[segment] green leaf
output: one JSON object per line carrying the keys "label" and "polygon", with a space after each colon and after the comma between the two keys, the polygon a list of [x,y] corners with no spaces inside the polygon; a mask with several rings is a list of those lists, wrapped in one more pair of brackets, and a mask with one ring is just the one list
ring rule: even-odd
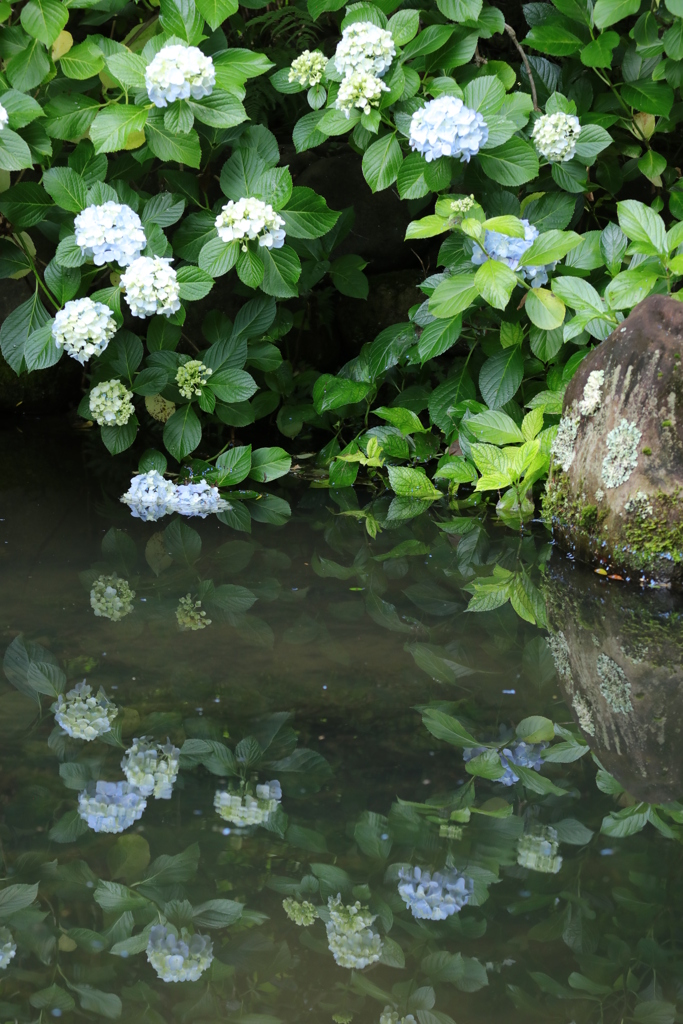
{"label": "green leaf", "polygon": [[443,15],[451,20],[457,22],[477,21],[482,10],[483,4],[483,0],[437,0],[437,6]]}
{"label": "green leaf", "polygon": [[294,187],[287,205],[280,212],[285,221],[285,229],[287,234],[295,238],[318,238],[325,234],[333,228],[340,216],[339,212],[329,210],[325,199],[309,188],[303,187]]}
{"label": "green leaf", "polygon": [[45,171],[42,180],[44,188],[58,206],[70,212],[77,213],[81,211],[88,205],[87,196],[88,189],[82,177],[69,167],[59,167]]}
{"label": "green leaf", "polygon": [[[419,30],[419,13],[415,10],[400,10],[388,21],[387,28],[392,36],[396,46],[403,46],[412,40]],[[474,4],[481,0],[473,0]]]}
{"label": "green leaf", "polygon": [[57,1010],[61,1012],[68,1012],[74,1009],[76,1003],[69,993],[56,984],[53,984],[47,988],[42,989],[32,993],[29,999],[31,1006],[40,1009]]}
{"label": "green leaf", "polygon": [[467,419],[467,429],[479,441],[501,445],[525,441],[525,436],[512,418],[503,412],[490,409],[484,412],[479,413]]}
{"label": "green leaf", "polygon": [[176,410],[165,425],[163,435],[165,447],[179,461],[195,450],[201,441],[202,433],[201,424],[191,404],[187,404]]}
{"label": "green leaf", "polygon": [[263,248],[260,254],[264,269],[261,287],[266,294],[280,298],[296,297],[298,293],[296,284],[301,274],[301,266],[298,255],[292,247],[285,245],[278,249]]}
{"label": "green leaf", "polygon": [[435,500],[442,497],[442,492],[435,487],[426,475],[424,470],[411,468],[403,466],[389,466],[388,469],[390,485],[396,494],[402,497],[408,497],[422,499]]}
{"label": "green leaf", "polygon": [[660,276],[654,271],[650,271],[645,268],[640,268],[633,270],[627,270],[620,273],[610,282],[605,290],[604,296],[610,308],[615,310],[630,309],[649,295]]}
{"label": "green leaf", "polygon": [[50,62],[43,44],[36,39],[31,39],[29,45],[8,60],[5,68],[5,72],[11,85],[20,92],[33,89],[41,83],[50,71]]}
{"label": "green leaf", "polygon": [[672,1024],[676,1019],[676,1006],[668,1002],[657,1000],[638,1002],[633,1012],[634,1019],[641,1024]]}
{"label": "green leaf", "polygon": [[0,169],[8,171],[14,171],[33,166],[33,159],[29,147],[22,137],[6,126],[0,133]]}
{"label": "green leaf", "polygon": [[69,988],[77,993],[83,1010],[90,1011],[109,1019],[116,1019],[120,1017],[122,1012],[122,1002],[118,995],[101,991],[85,984],[78,985],[69,983]]}
{"label": "green leaf", "polygon": [[0,349],[4,358],[17,375],[25,368],[24,350],[28,337],[49,321],[49,315],[43,306],[37,293],[20,305],[5,319],[0,328]]}
{"label": "green leaf", "polygon": [[364,177],[373,192],[380,191],[389,187],[396,179],[403,159],[400,145],[397,140],[395,134],[388,134],[372,144],[364,153],[362,161],[362,169]]}
{"label": "green leaf", "polygon": [[201,904],[193,909],[193,925],[198,928],[226,928],[238,921],[242,915],[243,905],[232,900],[224,899],[214,899]]}
{"label": "green leaf", "polygon": [[321,110],[317,110],[307,114],[300,118],[294,127],[292,135],[292,139],[297,153],[300,153],[318,146],[327,140],[327,136],[323,131],[319,130],[319,125],[323,117],[325,112]]}
{"label": "green leaf", "polygon": [[579,37],[574,30],[575,26],[558,17],[551,17],[539,24],[534,24],[524,40],[525,44],[543,53],[555,56],[568,56],[580,50],[584,44],[585,40]]}
{"label": "green leaf", "polygon": [[142,56],[129,50],[118,50],[106,57],[106,66],[111,75],[127,89],[145,89],[145,78],[146,62]]}
{"label": "green leaf", "polygon": [[202,248],[199,254],[198,261],[199,267],[213,278],[219,277],[225,274],[235,266],[240,252],[240,246],[237,240],[227,243],[216,237],[209,240]]}
{"label": "green leaf", "polygon": [[46,116],[43,109],[35,99],[14,89],[0,93],[0,100],[8,115],[8,126],[14,130],[23,128],[38,118]]}
{"label": "green leaf", "polygon": [[114,152],[125,148],[130,134],[135,131],[139,132],[143,130],[147,120],[148,112],[145,108],[118,104],[106,107],[98,113],[90,128],[90,137],[94,145],[96,153]]}
{"label": "green leaf", "polygon": [[215,481],[216,486],[222,487],[235,486],[248,477],[251,466],[251,445],[235,447],[220,455],[216,461],[216,469],[219,475]]}
{"label": "green leaf", "polygon": [[31,0],[22,8],[20,18],[22,26],[32,36],[47,46],[51,46],[66,24],[69,16],[68,11],[59,0]]}
{"label": "green leaf", "polygon": [[86,263],[86,258],[81,249],[77,244],[75,239],[75,235],[68,235],[58,244],[54,259],[59,265],[66,268],[76,268],[81,266]]}
{"label": "green leaf", "polygon": [[530,266],[536,266],[558,261],[581,242],[581,236],[572,231],[561,231],[552,229],[541,234],[532,242],[530,248],[524,252],[524,264]]}
{"label": "green leaf", "polygon": [[427,428],[424,427],[416,413],[409,409],[398,407],[393,408],[385,407],[379,407],[372,410],[373,414],[378,417],[385,420],[390,424],[398,428],[404,435],[408,436],[415,433],[425,432]]}
{"label": "green leaf", "polygon": [[499,309],[505,309],[509,301],[511,294],[518,282],[515,273],[505,264],[493,259],[488,259],[480,266],[475,275],[474,283],[481,296],[493,307]]}
{"label": "green leaf", "polygon": [[105,64],[104,55],[92,40],[88,40],[72,47],[60,60],[60,66],[63,74],[68,78],[78,80],[86,80],[95,76],[104,69]]}
{"label": "green leaf", "polygon": [[64,350],[56,346],[52,337],[52,320],[29,335],[24,348],[24,357],[28,371],[43,369],[56,364],[64,354]]}
{"label": "green leaf", "polygon": [[65,843],[73,842],[88,831],[87,823],[80,818],[77,809],[64,814],[54,826],[50,830],[48,834],[49,838],[54,842]]}
{"label": "green leaf", "polygon": [[139,425],[137,417],[131,416],[127,423],[122,426],[101,426],[100,431],[101,438],[105,446],[112,455],[116,455],[128,449],[134,443]]}
{"label": "green leaf", "polygon": [[605,128],[591,124],[582,126],[580,135],[576,143],[576,159],[588,166],[593,164],[598,155],[611,145],[613,140]]}
{"label": "green leaf", "polygon": [[564,320],[566,310],[563,301],[546,288],[532,288],[527,292],[525,308],[531,322],[537,327],[546,331],[550,331],[561,326]]}
{"label": "green leaf", "polygon": [[462,328],[462,316],[457,316],[449,320],[437,319],[422,330],[418,344],[418,353],[422,363],[430,359],[435,358],[447,351],[456,343],[460,336]]}
{"label": "green leaf", "polygon": [[164,125],[163,111],[154,109],[150,111],[144,129],[147,142],[152,153],[161,160],[182,163],[193,168],[199,168],[201,160],[201,150],[198,135],[194,129],[184,135],[177,135],[167,130]]}
{"label": "green leaf", "polygon": [[213,32],[218,29],[221,24],[238,11],[238,0],[195,0],[197,8]]}
{"label": "green leaf", "polygon": [[252,455],[249,477],[261,483],[266,483],[286,475],[290,471],[292,459],[282,448],[276,447],[255,449]]}
{"label": "green leaf", "polygon": [[313,388],[313,404],[318,414],[344,406],[362,401],[372,389],[370,384],[337,377],[328,374],[324,374],[317,378]]}
{"label": "green leaf", "polygon": [[465,728],[458,719],[438,710],[431,708],[426,708],[422,713],[423,723],[429,732],[436,737],[460,748],[478,746],[477,741]]}
{"label": "green leaf", "polygon": [[619,42],[619,35],[615,32],[608,31],[603,33],[581,50],[580,55],[580,60],[585,66],[593,68],[607,68],[611,67],[613,56],[613,52]]}
{"label": "green leaf", "polygon": [[214,285],[213,277],[200,267],[185,266],[179,268],[177,272],[177,278],[179,285],[179,298],[186,301],[197,301],[207,296]]}
{"label": "green leaf", "polygon": [[633,200],[628,200],[617,203],[617,210],[619,225],[628,238],[646,247],[644,251],[649,253],[666,255],[668,251],[665,226],[661,217],[646,204]]}
{"label": "green leaf", "polygon": [[674,90],[667,84],[654,82],[650,79],[643,79],[630,83],[626,83],[621,86],[621,95],[624,101],[638,111],[668,117],[674,102]]}
{"label": "green leaf", "polygon": [[640,7],[641,0],[597,0],[593,14],[593,18],[596,26],[601,30],[626,18],[637,13]]}
{"label": "green leaf", "polygon": [[240,99],[222,91],[214,91],[211,95],[204,97],[199,101],[186,100],[187,106],[197,120],[206,125],[218,128],[227,128],[234,127],[249,118]]}
{"label": "green leaf", "polygon": [[504,102],[506,93],[505,87],[500,79],[494,75],[486,75],[474,79],[467,83],[464,90],[464,101],[467,106],[481,113],[485,120],[499,112]]}
{"label": "green leaf", "polygon": [[265,270],[264,263],[264,259],[261,253],[260,249],[255,251],[249,248],[245,251],[241,250],[238,256],[236,267],[238,276],[243,283],[249,287],[255,289],[259,287],[263,279]]}
{"label": "green leaf", "polygon": [[551,720],[541,716],[532,716],[526,718],[519,722],[515,731],[518,738],[528,743],[534,744],[553,740],[555,736],[553,723]]}
{"label": "green leaf", "polygon": [[14,274],[30,268],[30,263],[25,253],[15,244],[7,239],[0,239],[0,279],[6,279]]}
{"label": "green leaf", "polygon": [[96,100],[88,96],[76,95],[57,95],[45,105],[46,119],[44,123],[47,134],[52,138],[64,140],[70,140],[86,134],[99,109],[99,105]]}
{"label": "green leaf", "polygon": [[4,919],[17,912],[30,906],[36,900],[38,892],[38,883],[30,885],[26,884],[16,884],[8,886],[0,891],[0,919]]}
{"label": "green leaf", "polygon": [[466,310],[478,296],[479,290],[475,283],[475,273],[456,274],[443,281],[438,285],[429,301],[429,312],[436,317],[449,319]]}
{"label": "green leaf", "polygon": [[[20,182],[0,194],[0,211],[11,223],[14,228],[25,228],[33,226],[43,220],[47,211],[53,204],[45,190],[35,182]],[[13,272],[20,269],[17,265]]]}
{"label": "green leaf", "polygon": [[478,158],[487,177],[504,186],[518,186],[538,176],[539,170],[538,156],[533,146],[519,138],[515,137],[495,149],[479,152]]}
{"label": "green leaf", "polygon": [[403,54],[404,60],[432,53],[438,50],[448,42],[455,30],[455,25],[430,25],[405,47]]}
{"label": "green leaf", "polygon": [[499,409],[509,401],[517,391],[522,380],[524,371],[524,360],[519,348],[515,347],[501,352],[487,359],[482,366],[479,377],[479,385],[482,396],[490,409]]}
{"label": "green leaf", "polygon": [[225,368],[214,373],[210,379],[209,386],[219,400],[230,403],[236,403],[245,401],[252,397],[258,389],[256,383],[251,375],[242,369],[234,368]]}
{"label": "green leaf", "polygon": [[134,834],[120,836],[107,854],[107,865],[113,879],[122,878],[127,881],[134,881],[140,877],[149,864],[150,858],[150,850],[148,842],[143,836]]}
{"label": "green leaf", "polygon": [[164,31],[171,35],[175,36],[191,45],[196,45],[202,40],[203,26],[203,18],[196,8],[194,0],[161,0],[160,7],[161,23]]}

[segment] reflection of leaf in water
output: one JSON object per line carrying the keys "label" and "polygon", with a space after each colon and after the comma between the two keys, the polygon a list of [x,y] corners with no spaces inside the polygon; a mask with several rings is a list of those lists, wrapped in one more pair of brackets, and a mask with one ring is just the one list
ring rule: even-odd
{"label": "reflection of leaf in water", "polygon": [[414,584],[404,589],[403,593],[408,597],[410,601],[423,611],[435,616],[447,616],[454,615],[462,609],[462,603],[453,600],[453,595],[446,589],[434,583],[427,583],[423,584]]}
{"label": "reflection of leaf in water", "polygon": [[149,539],[145,548],[145,560],[157,577],[171,565],[173,560],[171,556],[167,551],[163,531],[156,531]]}
{"label": "reflection of leaf in water", "polygon": [[61,1012],[68,1012],[74,1009],[75,1005],[75,1001],[72,996],[58,985],[54,984],[46,988],[32,993],[29,999],[30,1005],[38,1009],[57,1010]]}
{"label": "reflection of leaf in water", "polygon": [[437,681],[446,684],[454,684],[459,679],[473,674],[474,670],[466,665],[454,660],[453,655],[446,648],[420,643],[407,643],[404,648],[411,653],[417,665]]}
{"label": "reflection of leaf in water", "polygon": [[121,999],[113,993],[104,992],[87,985],[78,985],[70,984],[69,987],[78,994],[82,1009],[91,1011],[110,1019],[115,1019],[121,1016],[122,1010]]}
{"label": "reflection of leaf in water", "polygon": [[250,562],[256,550],[256,545],[252,542],[248,541],[234,540],[223,544],[218,550],[215,557],[220,560],[221,569],[230,574],[235,574],[242,571]]}
{"label": "reflection of leaf in water", "polygon": [[102,553],[111,564],[125,576],[130,575],[134,570],[137,560],[137,551],[134,543],[126,532],[112,527],[105,535],[102,541]]}
{"label": "reflection of leaf in water", "polygon": [[0,698],[0,736],[15,737],[23,733],[28,729],[38,713],[35,704],[26,700],[26,695],[22,692],[9,691]]}
{"label": "reflection of leaf in water", "polygon": [[150,860],[150,849],[147,840],[141,835],[132,834],[120,836],[107,854],[107,863],[112,879],[122,878],[127,882],[134,881],[140,877],[149,864]]}
{"label": "reflection of leaf in water", "polygon": [[402,621],[397,612],[395,605],[385,601],[375,594],[370,593],[366,597],[366,608],[369,615],[377,624],[395,632],[410,633],[414,632],[413,626],[406,622]]}
{"label": "reflection of leaf in water", "polygon": [[304,613],[297,620],[294,624],[284,631],[283,636],[283,640],[287,643],[294,645],[302,645],[310,643],[315,640],[319,640],[323,642],[330,640],[329,634],[325,626],[321,624],[310,616]]}
{"label": "reflection of leaf in water", "polygon": [[191,567],[199,558],[201,554],[202,543],[199,534],[178,517],[163,532],[164,541],[167,551],[175,561]]}

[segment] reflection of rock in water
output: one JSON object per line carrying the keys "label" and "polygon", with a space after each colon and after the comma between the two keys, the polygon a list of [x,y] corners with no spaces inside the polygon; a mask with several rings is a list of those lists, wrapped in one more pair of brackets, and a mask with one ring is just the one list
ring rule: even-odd
{"label": "reflection of rock in water", "polygon": [[544,585],[551,634],[549,641],[565,699],[591,748],[602,763],[634,797],[651,802],[663,802],[680,798],[683,793],[683,601],[666,590],[644,590],[609,582],[576,565],[551,563]]}

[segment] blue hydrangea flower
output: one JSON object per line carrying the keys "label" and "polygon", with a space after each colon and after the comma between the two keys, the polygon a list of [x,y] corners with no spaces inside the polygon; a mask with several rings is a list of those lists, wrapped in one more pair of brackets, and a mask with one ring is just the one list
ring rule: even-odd
{"label": "blue hydrangea flower", "polygon": [[523,255],[530,247],[539,234],[538,229],[527,220],[521,219],[525,232],[525,238],[512,237],[496,231],[485,230],[484,248],[475,243],[472,261],[475,265],[482,265],[489,257],[503,262],[514,271],[520,270],[528,280],[533,281],[534,287],[539,287],[545,285],[548,279],[547,271],[554,269],[556,264],[552,263],[544,266],[528,266],[523,263]]}
{"label": "blue hydrangea flower", "polygon": [[[548,743],[528,744],[523,741],[519,741],[499,751],[501,762],[505,772],[503,776],[495,781],[505,786],[510,786],[519,781],[519,776],[514,772],[513,767],[515,765],[539,771],[542,764],[541,753]],[[476,747],[463,749],[463,758],[466,762],[486,751],[486,747]]]}
{"label": "blue hydrangea flower", "polygon": [[450,95],[443,95],[429,102],[412,115],[409,138],[411,149],[420,152],[428,163],[443,156],[459,157],[462,162],[468,162],[488,140],[488,128],[481,114],[465,106],[461,99]]}
{"label": "blue hydrangea flower", "polygon": [[398,892],[406,905],[416,919],[437,920],[444,920],[461,910],[468,902],[473,890],[474,884],[471,878],[452,868],[445,873],[435,872],[433,875],[417,866],[410,870],[403,868],[399,871],[399,879]]}

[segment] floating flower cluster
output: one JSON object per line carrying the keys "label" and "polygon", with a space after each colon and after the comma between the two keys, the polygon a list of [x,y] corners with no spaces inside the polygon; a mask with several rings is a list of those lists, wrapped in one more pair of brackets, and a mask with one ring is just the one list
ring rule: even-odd
{"label": "floating flower cluster", "polygon": [[[541,753],[547,747],[547,743],[529,744],[523,741],[519,741],[499,751],[500,758],[502,766],[505,770],[504,775],[494,781],[505,786],[511,786],[519,780],[519,776],[514,771],[514,766],[518,766],[539,771],[542,765]],[[464,748],[463,757],[466,762],[486,751],[486,747]]]}
{"label": "floating flower cluster", "polygon": [[215,85],[215,71],[212,59],[195,46],[186,46],[179,44],[171,44],[161,48],[145,70],[145,83],[149,99],[160,109],[175,101],[189,99],[198,100],[211,94]]}
{"label": "floating flower cluster", "polygon": [[17,948],[10,931],[5,927],[0,927],[0,969],[5,970],[9,965],[11,960],[15,957]]}
{"label": "floating flower cluster", "polygon": [[353,905],[344,905],[340,895],[328,898],[329,919],[326,924],[328,946],[337,964],[346,968],[360,970],[380,959],[383,944],[380,935],[373,931],[371,927],[377,916],[372,914],[367,907],[362,907],[358,901]]}
{"label": "floating flower cluster", "polygon": [[307,901],[299,902],[290,897],[283,900],[283,908],[289,919],[299,926],[307,927],[313,924],[318,917],[318,912],[315,906],[311,903]]}
{"label": "floating flower cluster", "polygon": [[385,1006],[385,1007],[379,1019],[379,1024],[418,1024],[413,1014],[409,1014],[406,1016],[400,1016],[397,1012],[392,1010],[390,1006]]}
{"label": "floating flower cluster", "polygon": [[532,138],[538,153],[550,162],[565,162],[571,160],[575,154],[577,141],[582,130],[577,116],[560,112],[556,113],[543,115],[536,120],[532,132]]}
{"label": "floating flower cluster", "polygon": [[282,796],[280,784],[276,779],[265,784],[256,785],[255,796],[247,791],[242,794],[218,790],[214,797],[214,808],[222,819],[240,827],[245,827],[265,824],[280,804]]}
{"label": "floating flower cluster", "polygon": [[119,711],[101,689],[96,696],[92,694],[91,687],[84,681],[78,684],[64,695],[60,694],[56,703],[51,706],[57,723],[71,738],[92,741],[111,730],[111,724]]}
{"label": "floating flower cluster", "polygon": [[214,371],[198,359],[193,359],[179,366],[175,378],[181,395],[189,400],[196,396],[201,396],[204,387]]}
{"label": "floating flower cluster", "polygon": [[78,795],[78,814],[94,832],[117,834],[122,832],[140,819],[146,807],[146,800],[136,788],[123,781],[115,782],[98,781],[90,785]]}
{"label": "floating flower cluster", "polygon": [[556,874],[560,870],[562,863],[562,857],[558,855],[559,844],[557,831],[553,827],[543,826],[538,826],[520,837],[517,846],[517,863],[521,866],[539,872]]}
{"label": "floating flower cluster", "polygon": [[112,621],[119,621],[132,612],[135,593],[130,587],[128,581],[119,577],[115,574],[99,576],[93,583],[90,593],[90,604],[95,616],[108,618]]}
{"label": "floating flower cluster", "polygon": [[579,412],[584,416],[589,416],[594,414],[599,407],[601,403],[602,388],[604,383],[604,370],[590,371],[583,393],[582,399],[579,403]]}
{"label": "floating flower cluster", "polygon": [[94,420],[100,425],[115,426],[124,426],[134,413],[134,407],[131,400],[133,395],[118,378],[95,385],[90,393],[89,400],[89,408]]}
{"label": "floating flower cluster", "polygon": [[259,246],[269,248],[281,248],[284,244],[286,232],[282,229],[285,223],[284,219],[275,212],[271,204],[253,197],[240,199],[236,201],[230,200],[222,209],[215,222],[218,235],[223,242],[240,241],[242,250],[247,251],[246,240],[258,240]]}
{"label": "floating flower cluster", "polygon": [[619,424],[607,434],[606,441],[608,453],[604,458],[602,464],[602,480],[607,488],[616,488],[627,481],[636,467],[638,460],[638,447],[642,436],[642,432],[635,423],[622,418]]}
{"label": "floating flower cluster", "polygon": [[372,107],[378,107],[382,92],[390,92],[389,88],[383,83],[381,79],[369,72],[362,69],[356,69],[345,76],[340,86],[335,104],[338,109],[344,112],[349,119],[351,109],[357,108],[367,115],[371,113]]}
{"label": "floating flower cluster", "polygon": [[65,350],[67,354],[82,364],[92,357],[100,355],[106,348],[118,328],[112,310],[104,304],[85,297],[78,299],[67,301],[62,309],[56,313],[51,330],[52,337],[56,346]]}
{"label": "floating flower cluster", "polygon": [[9,116],[7,111],[5,107],[0,103],[0,133],[7,125],[9,120]]}
{"label": "floating flower cluster", "polygon": [[460,158],[461,162],[468,162],[488,140],[488,127],[481,114],[465,106],[462,100],[450,95],[443,95],[429,102],[414,113],[411,120],[409,138],[411,149],[421,153],[428,163],[443,156]]}
{"label": "floating flower cluster", "polygon": [[185,516],[200,516],[205,519],[208,514],[217,512],[230,507],[229,503],[221,498],[217,487],[209,485],[206,480],[201,479],[198,483],[183,484],[175,486],[174,505],[174,510]]}
{"label": "floating flower cluster", "polygon": [[597,657],[597,670],[600,681],[600,691],[610,708],[616,713],[628,714],[634,709],[631,698],[631,685],[622,668],[608,656],[602,653]]}
{"label": "floating flower cluster", "polygon": [[354,22],[343,29],[342,36],[335,53],[334,61],[338,72],[346,77],[355,70],[361,70],[377,76],[383,75],[390,66],[396,53],[393,37],[389,31],[369,22]]}
{"label": "floating flower cluster", "polygon": [[204,480],[194,483],[174,485],[154,469],[135,476],[131,479],[130,487],[119,500],[130,506],[132,516],[148,521],[156,521],[166,515],[175,512],[185,516],[200,516],[204,518],[208,515],[230,507],[229,503],[222,499],[217,488],[210,485]]}
{"label": "floating flower cluster", "polygon": [[88,206],[75,217],[74,226],[76,243],[86,257],[92,258],[95,265],[100,266],[109,262],[115,262],[122,266],[127,266],[139,257],[147,242],[140,218],[129,206],[108,200],[105,204]]}
{"label": "floating flower cluster", "polygon": [[496,231],[486,230],[483,249],[476,242],[471,261],[476,265],[480,265],[490,258],[503,262],[514,271],[520,270],[527,279],[533,281],[534,287],[544,285],[548,281],[547,271],[554,269],[555,263],[537,266],[524,264],[523,260],[524,254],[530,247],[539,234],[538,229],[527,220],[522,218],[521,223],[524,227],[524,238],[513,237]]}
{"label": "floating flower cluster", "polygon": [[176,612],[176,616],[179,627],[183,630],[190,630],[194,631],[203,629],[210,625],[212,621],[206,617],[206,611],[201,610],[201,601],[193,601],[191,593],[189,593],[180,599]]}
{"label": "floating flower cluster", "polygon": [[213,962],[213,948],[211,939],[207,936],[199,933],[191,934],[186,928],[182,928],[179,936],[176,929],[170,926],[160,924],[152,927],[146,952],[148,961],[155,970],[159,978],[165,982],[197,981]]}
{"label": "floating flower cluster", "polygon": [[453,869],[443,873],[435,871],[433,875],[417,866],[410,870],[403,868],[399,871],[398,893],[415,918],[430,920],[443,920],[459,912],[467,904],[472,893],[474,884],[471,878]]}
{"label": "floating flower cluster", "polygon": [[564,472],[568,471],[574,460],[575,454],[575,445],[579,424],[579,417],[562,416],[551,446],[551,452]]}
{"label": "floating flower cluster", "polygon": [[144,318],[157,314],[169,317],[180,309],[179,288],[176,272],[171,266],[171,259],[158,256],[150,257],[141,256],[132,263],[121,277],[120,284],[133,316]]}
{"label": "floating flower cluster", "polygon": [[303,88],[313,87],[319,84],[322,79],[327,63],[327,59],[321,51],[310,51],[306,49],[291,64],[288,76],[288,82],[298,82]]}
{"label": "floating flower cluster", "polygon": [[137,789],[143,797],[153,796],[157,799],[170,799],[172,795],[172,787],[178,777],[180,750],[169,741],[164,745],[158,744],[149,737],[134,738],[132,745],[125,753],[121,762],[121,767],[129,784]]}

